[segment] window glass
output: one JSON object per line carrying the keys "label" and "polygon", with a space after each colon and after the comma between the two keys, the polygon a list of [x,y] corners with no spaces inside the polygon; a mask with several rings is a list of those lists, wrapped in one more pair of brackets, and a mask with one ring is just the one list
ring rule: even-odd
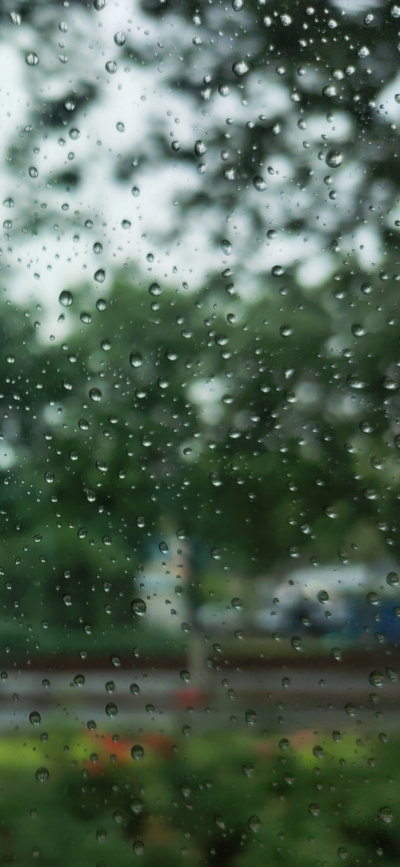
{"label": "window glass", "polygon": [[1,634],[0,731],[0,864],[123,867],[139,859],[147,867],[255,867],[399,864],[398,738],[400,421],[399,242],[400,6],[380,0],[325,1],[217,0],[5,0],[0,5],[1,132],[0,571]]}

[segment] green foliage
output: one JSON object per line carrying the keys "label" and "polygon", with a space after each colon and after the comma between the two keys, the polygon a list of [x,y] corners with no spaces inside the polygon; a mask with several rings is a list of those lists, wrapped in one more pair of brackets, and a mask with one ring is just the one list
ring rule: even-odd
{"label": "green foliage", "polygon": [[[54,730],[45,746],[38,739],[26,737],[3,742],[1,788],[2,828],[0,838],[2,863],[25,863],[36,853],[42,864],[81,865],[104,863],[118,867],[137,854],[131,848],[139,839],[144,845],[143,864],[187,863],[194,866],[214,862],[254,867],[265,863],[310,865],[346,859],[354,867],[368,857],[373,865],[381,863],[397,864],[400,844],[396,817],[400,801],[393,778],[398,771],[399,753],[393,741],[383,746],[375,734],[362,741],[349,734],[336,744],[328,734],[322,735],[323,757],[315,758],[312,752],[318,742],[311,732],[303,732],[303,744],[297,735],[287,751],[278,748],[277,739],[211,733],[189,737],[162,735],[144,736],[145,756],[139,763],[130,758],[130,746],[138,735],[112,741],[108,735],[91,738]],[[35,780],[36,766],[45,762],[51,775],[45,784]],[[11,746],[13,762],[4,761]]]}

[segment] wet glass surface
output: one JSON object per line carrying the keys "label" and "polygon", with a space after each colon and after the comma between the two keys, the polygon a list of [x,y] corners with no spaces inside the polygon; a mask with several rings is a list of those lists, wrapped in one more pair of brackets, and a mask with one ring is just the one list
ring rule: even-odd
{"label": "wet glass surface", "polygon": [[12,2],[0,2],[1,135],[0,432],[0,864],[121,867],[139,858],[146,867],[259,867],[399,864],[398,732],[400,423],[399,240],[400,6],[391,3],[336,0],[321,4],[236,0],[231,3],[160,0]]}

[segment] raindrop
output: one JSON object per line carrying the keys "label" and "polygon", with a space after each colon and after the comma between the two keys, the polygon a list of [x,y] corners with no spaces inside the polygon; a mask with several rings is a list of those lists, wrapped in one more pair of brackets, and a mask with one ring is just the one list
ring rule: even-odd
{"label": "raindrop", "polygon": [[38,711],[32,711],[29,715],[29,721],[34,725],[39,725],[41,721],[41,717]]}
{"label": "raindrop", "polygon": [[31,178],[37,178],[39,174],[39,172],[37,168],[32,166],[29,169],[29,174]]}
{"label": "raindrop", "polygon": [[249,68],[247,64],[244,60],[240,60],[242,61],[238,61],[233,64],[232,69],[235,75],[239,77],[243,76],[248,72]]}
{"label": "raindrop", "polygon": [[256,721],[256,713],[255,711],[251,709],[247,709],[245,712],[245,720],[248,725],[254,725]]}
{"label": "raindrop", "polygon": [[387,584],[391,586],[397,586],[399,583],[399,577],[396,572],[391,572],[387,574],[386,580]]}
{"label": "raindrop", "polygon": [[288,325],[282,325],[279,330],[281,336],[285,338],[290,337],[293,333],[293,329]]}
{"label": "raindrop", "polygon": [[41,783],[44,783],[48,781],[49,777],[49,772],[47,768],[45,767],[41,767],[36,770],[35,775],[36,779]]}
{"label": "raindrop", "polygon": [[143,854],[144,850],[144,843],[140,840],[136,840],[133,844],[132,848],[135,853],[139,855]]}
{"label": "raindrop", "polygon": [[323,757],[324,753],[323,754],[323,749],[321,746],[317,745],[313,747],[312,752],[315,757],[319,759]]}
{"label": "raindrop", "polygon": [[255,176],[252,181],[254,188],[258,191],[262,191],[266,189],[266,183],[263,177],[261,176]]}
{"label": "raindrop", "polygon": [[96,402],[100,402],[102,399],[102,393],[99,388],[95,387],[93,387],[89,392],[89,396],[92,401]]}
{"label": "raindrop", "polygon": [[138,187],[134,186],[133,188],[132,186],[131,192],[132,196],[137,198],[140,194],[140,191]]}
{"label": "raindrop", "polygon": [[95,242],[92,247],[93,251],[95,254],[99,254],[103,251],[103,247],[101,243],[99,242]]}
{"label": "raindrop", "polygon": [[130,364],[133,368],[137,368],[141,366],[143,362],[142,355],[141,357],[140,353],[135,352],[130,354],[129,360]]}
{"label": "raindrop", "polygon": [[318,592],[317,597],[318,601],[321,603],[327,603],[329,600],[329,595],[327,591],[326,590],[322,590]]}
{"label": "raindrop", "polygon": [[370,591],[366,596],[366,600],[368,604],[375,606],[379,604],[379,598],[377,593],[373,591]]}
{"label": "raindrop", "polygon": [[362,325],[356,323],[351,326],[351,331],[353,335],[354,336],[358,338],[364,336],[366,332]]}
{"label": "raindrop", "polygon": [[[391,823],[393,819],[393,814],[391,808],[387,806],[384,806],[378,810],[378,818],[383,822],[387,824]],[[394,17],[400,17],[400,7],[393,7],[399,9],[399,15]],[[392,12],[393,15],[393,9]]]}
{"label": "raindrop", "polygon": [[25,62],[26,62],[28,66],[33,67],[38,65],[39,63],[39,59],[38,55],[34,52],[28,52],[25,58]]}
{"label": "raindrop", "polygon": [[135,744],[131,749],[131,754],[132,758],[136,760],[140,760],[143,758],[144,754],[144,750],[142,746],[138,744]]}
{"label": "raindrop", "polygon": [[111,74],[112,74],[116,73],[117,69],[117,65],[115,61],[111,60],[112,61],[107,61],[105,65],[105,69]]}
{"label": "raindrop", "polygon": [[331,168],[336,168],[341,165],[343,160],[343,156],[341,152],[334,149],[330,149],[327,153],[325,160],[326,164]]}
{"label": "raindrop", "polygon": [[132,613],[137,615],[139,616],[143,616],[146,612],[146,603],[140,598],[135,598],[131,603],[131,609]]}
{"label": "raindrop", "polygon": [[312,816],[317,817],[320,815],[321,810],[319,805],[315,803],[313,803],[309,805],[309,811]]}
{"label": "raindrop", "polygon": [[259,817],[256,815],[254,815],[249,818],[248,823],[249,826],[251,830],[257,833],[260,829],[261,822]]}
{"label": "raindrop", "polygon": [[106,714],[111,718],[112,718],[117,715],[118,710],[117,706],[115,703],[111,702],[107,704],[105,708]]}
{"label": "raindrop", "polygon": [[72,305],[73,301],[73,296],[71,292],[67,290],[63,290],[60,294],[58,299],[60,304],[65,307],[68,307]]}
{"label": "raindrop", "polygon": [[162,290],[158,283],[155,282],[150,285],[148,292],[154,297],[158,297],[162,294]]}
{"label": "raindrop", "polygon": [[382,672],[378,670],[373,670],[369,676],[369,681],[372,686],[377,687],[382,687],[384,683],[384,676]]}
{"label": "raindrop", "polygon": [[96,282],[103,283],[105,280],[106,274],[104,269],[99,269],[95,272],[94,276],[94,280],[95,278]]}
{"label": "raindrop", "polygon": [[126,39],[123,33],[119,31],[115,33],[114,37],[114,41],[116,45],[120,47],[124,45],[126,41]]}
{"label": "raindrop", "polygon": [[194,151],[196,156],[201,156],[205,154],[207,150],[206,146],[202,140],[197,140],[195,143],[194,147]]}

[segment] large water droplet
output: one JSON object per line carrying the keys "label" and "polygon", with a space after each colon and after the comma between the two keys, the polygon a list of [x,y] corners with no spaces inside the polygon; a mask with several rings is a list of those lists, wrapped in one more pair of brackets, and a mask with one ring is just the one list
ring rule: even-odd
{"label": "large water droplet", "polygon": [[36,770],[35,775],[36,779],[41,783],[44,783],[48,781],[49,777],[49,772],[47,768],[45,767],[41,767]]}
{"label": "large water droplet", "polygon": [[102,399],[102,393],[99,388],[95,387],[93,387],[89,392],[89,396],[92,401],[96,402],[100,402]]}
{"label": "large water droplet", "polygon": [[247,64],[244,60],[240,60],[240,61],[235,62],[232,67],[233,72],[236,76],[241,77],[245,75],[249,70],[249,68]]}
{"label": "large water droplet", "polygon": [[325,160],[327,165],[331,168],[336,168],[340,166],[343,160],[343,155],[340,151],[333,149],[329,149],[326,156]]}
{"label": "large water droplet", "polygon": [[255,176],[252,181],[254,188],[258,191],[262,191],[266,189],[266,183],[263,177],[261,176]]}
{"label": "large water droplet", "polygon": [[38,65],[39,63],[39,59],[38,55],[34,52],[30,52],[26,54],[25,61],[28,66],[33,67]]}
{"label": "large water droplet", "polygon": [[131,603],[131,612],[139,616],[143,616],[146,612],[146,603],[140,598],[135,598]]}
{"label": "large water droplet", "polygon": [[65,307],[68,307],[72,305],[73,301],[73,296],[71,292],[67,290],[63,290],[60,294],[58,299],[60,304]]}
{"label": "large water droplet", "polygon": [[138,368],[142,365],[143,361],[143,359],[139,352],[134,352],[130,354],[129,361],[132,367],[134,368]]}
{"label": "large water droplet", "polygon": [[142,746],[138,744],[135,744],[131,749],[131,754],[132,758],[136,760],[140,760],[143,758],[144,754],[144,750]]}

